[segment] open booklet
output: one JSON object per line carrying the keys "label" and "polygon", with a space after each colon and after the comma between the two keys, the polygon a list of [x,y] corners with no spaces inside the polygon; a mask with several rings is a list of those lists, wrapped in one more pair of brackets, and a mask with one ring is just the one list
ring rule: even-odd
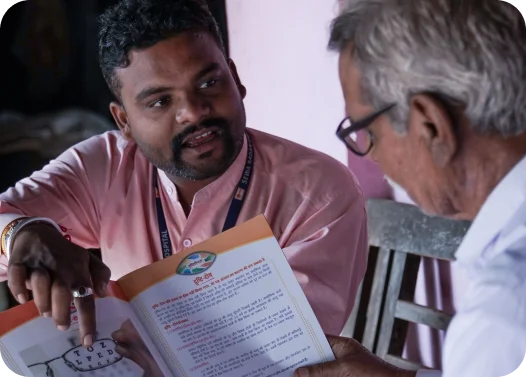
{"label": "open booklet", "polygon": [[7,366],[16,373],[25,376],[135,376],[216,377],[220,376],[251,377],[291,376],[298,367],[332,360],[334,355],[306,298],[268,224],[262,215],[162,261],[137,270],[110,284],[107,297],[96,299],[97,331],[96,340],[91,348],[80,346],[77,314],[73,304],[71,310],[72,327],[64,333],[57,330],[52,319],[40,317],[33,301],[0,314],[0,351]]}

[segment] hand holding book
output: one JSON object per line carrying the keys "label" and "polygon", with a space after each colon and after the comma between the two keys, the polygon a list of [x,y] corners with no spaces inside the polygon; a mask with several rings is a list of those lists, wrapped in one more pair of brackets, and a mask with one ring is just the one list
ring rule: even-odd
{"label": "hand holding book", "polygon": [[264,217],[260,216],[228,231],[163,260],[133,272],[108,285],[106,298],[96,298],[95,312],[97,320],[96,339],[92,347],[82,347],[77,343],[81,326],[75,304],[70,309],[70,330],[61,333],[57,331],[52,319],[40,317],[34,301],[0,314],[0,351],[5,362],[14,371],[26,376],[45,376],[47,371],[28,367],[54,360],[48,367],[64,376],[76,376],[79,370],[96,371],[97,376],[113,375],[119,371],[129,377],[157,377],[161,376],[190,377],[292,377],[297,368],[334,360],[334,354],[296,278]]}
{"label": "hand holding book", "polygon": [[117,344],[115,349],[117,353],[133,362],[143,369],[144,373],[143,377],[163,377],[162,373],[148,348],[141,337],[131,320],[127,319],[123,324],[120,329],[112,333],[112,338]]}

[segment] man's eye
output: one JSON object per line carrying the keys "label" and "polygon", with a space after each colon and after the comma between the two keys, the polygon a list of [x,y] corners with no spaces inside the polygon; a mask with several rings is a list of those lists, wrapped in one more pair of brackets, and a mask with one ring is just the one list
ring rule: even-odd
{"label": "man's eye", "polygon": [[200,89],[204,89],[212,87],[217,84],[218,80],[216,79],[212,79],[202,84],[199,88]]}
{"label": "man's eye", "polygon": [[164,97],[162,98],[149,104],[148,107],[149,108],[160,108],[165,107],[169,104],[170,100],[168,97]]}

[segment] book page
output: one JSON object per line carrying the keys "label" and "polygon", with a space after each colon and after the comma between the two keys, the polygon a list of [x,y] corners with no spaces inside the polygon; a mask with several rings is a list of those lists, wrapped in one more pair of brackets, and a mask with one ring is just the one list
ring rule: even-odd
{"label": "book page", "polygon": [[[81,346],[79,332],[79,317],[74,305],[71,306],[71,328],[64,332],[57,329],[52,319],[40,316],[33,301],[0,314],[0,350],[3,361],[12,371],[22,376],[45,377],[62,377],[88,375],[104,377],[123,376],[142,377],[146,366],[158,371],[155,377],[171,374],[137,317],[115,283],[109,285],[109,297],[96,299],[97,331],[93,347],[87,348]],[[116,350],[117,343],[114,338],[117,330],[127,338],[132,339],[134,346],[132,355],[136,362],[122,356]]]}
{"label": "book page", "polygon": [[232,376],[247,377],[292,376],[298,367],[333,360],[333,354],[308,302],[266,220],[261,216],[165,260],[139,270],[119,280],[120,285],[145,325],[174,375],[204,377]]}

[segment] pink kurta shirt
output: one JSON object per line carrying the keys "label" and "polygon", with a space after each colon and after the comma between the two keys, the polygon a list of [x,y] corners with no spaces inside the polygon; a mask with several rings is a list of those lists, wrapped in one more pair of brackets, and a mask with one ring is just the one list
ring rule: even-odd
{"label": "pink kurta shirt", "polygon": [[[325,155],[283,139],[250,129],[255,151],[254,172],[237,224],[261,214],[266,216],[325,332],[339,335],[351,311],[358,286],[363,278],[366,267],[367,233],[364,200],[355,180],[345,166]],[[70,149],[48,165],[0,196],[0,231],[12,220],[14,214],[48,217],[60,224],[74,243],[86,248],[101,248],[103,260],[111,269],[113,280],[162,258],[152,176],[154,168],[133,143],[125,141],[119,132],[113,131],[91,138]],[[187,218],[178,199],[177,187],[159,170],[160,194],[174,252],[178,252],[221,232],[231,200],[246,162],[247,146],[246,140],[242,150],[231,167],[218,179],[197,193],[194,198],[190,214]],[[6,272],[0,269],[0,278],[6,279]]]}

